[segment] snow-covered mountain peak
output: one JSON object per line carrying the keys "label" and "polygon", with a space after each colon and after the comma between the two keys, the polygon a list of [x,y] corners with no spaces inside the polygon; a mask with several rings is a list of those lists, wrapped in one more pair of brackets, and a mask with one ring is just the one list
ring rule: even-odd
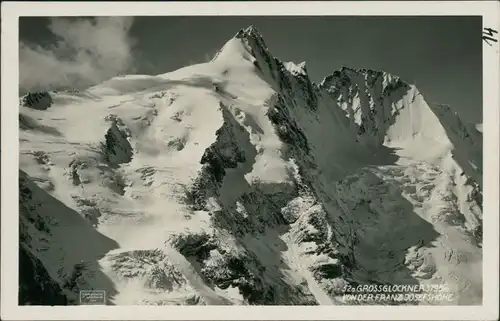
{"label": "snow-covered mountain peak", "polygon": [[256,50],[257,48],[255,47],[260,47],[264,50],[268,51],[268,48],[266,44],[262,35],[255,26],[252,25],[244,29],[239,30],[234,37],[234,38],[246,40],[244,41],[250,46],[252,50]]}
{"label": "snow-covered mountain peak", "polygon": [[246,28],[241,29],[236,33],[235,37],[237,38],[250,37],[262,39],[262,35],[254,25],[251,25]]}
{"label": "snow-covered mountain peak", "polygon": [[451,153],[462,169],[481,185],[482,165],[482,139],[479,132],[472,126],[461,120],[460,116],[451,106],[429,103],[422,94],[414,85],[410,85],[399,77],[386,72],[369,69],[353,69],[346,66],[326,77],[320,84],[319,88],[327,92],[354,125],[356,132],[357,140],[364,145],[379,146],[386,146],[398,149],[398,154],[404,158],[417,159],[438,164]]}
{"label": "snow-covered mountain peak", "polygon": [[[363,284],[447,284],[457,303],[475,304],[481,301],[481,134],[463,124],[455,114],[426,102],[419,90],[396,77],[378,70],[342,68],[315,85],[308,76],[305,64],[285,63],[272,55],[258,31],[253,27],[240,30],[210,62],[186,67],[161,75],[127,75],[114,78],[79,93],[67,92],[33,93],[20,108],[20,239],[23,261],[22,302],[73,302],[81,289],[106,289],[110,304],[351,304],[342,300],[343,288]],[[33,274],[44,280],[45,291],[39,289]],[[34,298],[26,289],[33,289],[44,295]],[[32,107],[50,99],[42,108]]]}
{"label": "snow-covered mountain peak", "polygon": [[268,52],[268,49],[261,35],[258,31],[255,26],[251,26],[239,30],[235,35],[235,36],[228,40],[215,56],[213,61],[218,60],[228,60],[235,59],[242,57],[246,59],[253,59],[249,56],[255,58],[254,51],[262,52],[260,51]]}

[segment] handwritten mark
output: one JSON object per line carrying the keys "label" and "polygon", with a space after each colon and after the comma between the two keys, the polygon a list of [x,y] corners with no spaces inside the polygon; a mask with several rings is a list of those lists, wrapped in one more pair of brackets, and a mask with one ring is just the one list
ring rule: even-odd
{"label": "handwritten mark", "polygon": [[498,40],[494,38],[494,34],[495,34],[499,33],[495,30],[491,28],[484,28],[482,39],[490,46],[492,46],[492,42],[491,44],[490,41],[497,42]]}

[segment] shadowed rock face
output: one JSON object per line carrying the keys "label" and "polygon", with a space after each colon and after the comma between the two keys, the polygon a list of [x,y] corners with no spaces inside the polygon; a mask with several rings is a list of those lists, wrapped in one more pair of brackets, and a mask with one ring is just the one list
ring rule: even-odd
{"label": "shadowed rock face", "polygon": [[60,285],[51,278],[45,268],[42,262],[25,247],[22,243],[19,248],[19,277],[21,281],[19,288],[19,305],[66,305],[68,302],[66,297],[63,293]]}
{"label": "shadowed rock face", "polygon": [[[386,132],[390,125],[394,124],[398,111],[392,104],[401,100],[410,90],[411,86],[399,78],[381,71],[376,71],[368,69],[356,69],[341,67],[343,68],[324,78],[319,87],[327,92],[333,100],[338,102],[350,120],[356,128],[358,139],[378,146],[383,144]],[[359,100],[359,104],[355,104],[355,100]]]}
{"label": "shadowed rock face", "polygon": [[19,305],[67,305],[67,298],[63,293],[62,288],[49,274],[40,259],[33,253],[29,245],[32,241],[32,237],[29,232],[29,225],[33,225],[38,231],[44,232],[50,234],[51,232],[49,225],[45,219],[36,212],[36,205],[31,203],[32,197],[32,191],[27,184],[27,177],[21,174],[19,188],[20,221],[19,227],[20,231],[19,258]]}

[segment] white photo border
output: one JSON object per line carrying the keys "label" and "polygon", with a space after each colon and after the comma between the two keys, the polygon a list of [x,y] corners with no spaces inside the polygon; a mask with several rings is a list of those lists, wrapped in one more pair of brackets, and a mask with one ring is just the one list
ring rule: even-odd
{"label": "white photo border", "polygon": [[18,306],[18,187],[19,148],[18,131],[19,36],[18,31],[19,16],[171,16],[182,15],[231,16],[277,16],[281,15],[322,16],[326,15],[339,16],[483,16],[483,28],[499,29],[500,1],[346,1],[254,2],[115,2],[24,2],[1,2],[1,20],[2,45],[1,50],[1,80],[2,84],[1,107],[1,162],[2,166],[1,185],[1,318],[7,320],[93,320],[97,319],[122,320],[333,320],[392,320],[494,320],[498,319],[499,299],[498,289],[499,283],[499,137],[500,107],[499,92],[500,85],[499,42],[490,46],[483,41],[483,132],[484,183],[483,283],[483,306],[265,306],[93,306],[73,306],[61,307],[39,306]]}

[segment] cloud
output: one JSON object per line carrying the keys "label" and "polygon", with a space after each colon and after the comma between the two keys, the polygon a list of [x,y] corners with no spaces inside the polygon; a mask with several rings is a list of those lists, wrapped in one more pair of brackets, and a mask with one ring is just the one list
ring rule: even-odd
{"label": "cloud", "polygon": [[47,47],[20,42],[19,60],[20,58],[20,91],[41,90],[47,90],[64,87],[81,89],[108,79],[121,73],[132,72],[134,63],[133,52],[135,41],[129,34],[133,21],[133,17],[98,17],[94,18],[53,18],[50,22],[49,29],[57,39],[56,43]]}

